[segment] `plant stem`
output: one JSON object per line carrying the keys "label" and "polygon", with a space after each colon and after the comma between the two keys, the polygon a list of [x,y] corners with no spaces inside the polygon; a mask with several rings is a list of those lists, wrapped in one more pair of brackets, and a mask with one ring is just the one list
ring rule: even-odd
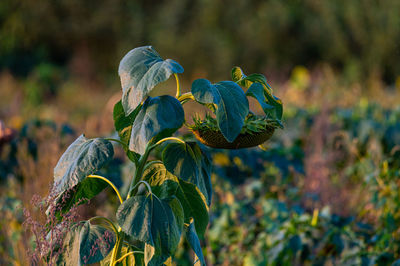
{"label": "plant stem", "polygon": [[138,187],[140,183],[143,183],[146,187],[149,193],[152,195],[152,191],[150,186],[146,181],[142,180],[141,180],[134,186],[133,190],[134,189]]}
{"label": "plant stem", "polygon": [[173,140],[184,144],[186,142],[178,138],[174,137],[166,137],[168,138],[164,138],[159,141],[154,145],[152,146],[154,147],[166,141]]}
{"label": "plant stem", "polygon": [[106,178],[98,175],[90,175],[86,177],[91,178],[95,178],[100,179],[108,183],[113,189],[117,195],[121,205],[123,203],[122,198],[118,190],[112,182]]}
{"label": "plant stem", "polygon": [[176,81],[177,85],[176,94],[176,98],[177,98],[181,95],[180,90],[180,85],[178,76],[176,73],[174,74]]}
{"label": "plant stem", "polygon": [[141,254],[145,253],[141,251],[133,251],[125,254],[116,261],[116,263],[120,262],[125,258],[136,253],[143,253]]}
{"label": "plant stem", "polygon": [[115,233],[117,234],[115,235],[118,235],[118,231],[119,232],[112,221],[111,222],[108,218],[100,216],[95,216],[97,217],[93,217],[88,220],[89,222],[98,220],[103,221],[104,221],[110,225]]}
{"label": "plant stem", "polygon": [[110,266],[114,266],[117,262],[117,258],[119,257],[121,249],[122,249],[122,244],[124,240],[125,234],[119,228],[119,233],[117,236],[117,240],[113,249],[110,262]]}
{"label": "plant stem", "polygon": [[106,138],[106,140],[112,141],[116,142],[120,144],[125,148],[123,149],[127,149],[127,144],[123,142],[120,140],[112,138]]}
{"label": "plant stem", "polygon": [[[137,168],[136,168],[134,176],[130,185],[129,191],[126,200],[137,193],[137,189],[135,187],[138,183],[142,177],[143,171],[149,155],[151,151],[154,147],[154,145],[148,145],[146,148],[145,153],[140,157]],[[119,232],[116,244],[115,244],[111,258],[110,265],[113,266],[116,264],[119,259],[120,254],[122,246],[122,244],[124,241],[125,235],[121,230],[121,228],[119,228]]]}
{"label": "plant stem", "polygon": [[149,162],[145,165],[144,170],[144,171],[152,165],[154,164],[161,163],[162,165],[162,161],[158,160],[154,160]]}
{"label": "plant stem", "polygon": [[185,93],[181,95],[177,98],[181,103],[182,104],[183,104],[188,101],[191,100],[195,100],[195,99],[191,92],[186,92],[188,93]]}
{"label": "plant stem", "polygon": [[138,165],[136,169],[134,177],[130,185],[129,192],[127,196],[127,200],[128,199],[133,195],[137,193],[136,192],[134,193],[133,189],[140,180],[142,176],[145,164],[146,164],[148,157],[151,151],[154,147],[154,145],[148,145],[146,148],[145,153],[140,157]]}

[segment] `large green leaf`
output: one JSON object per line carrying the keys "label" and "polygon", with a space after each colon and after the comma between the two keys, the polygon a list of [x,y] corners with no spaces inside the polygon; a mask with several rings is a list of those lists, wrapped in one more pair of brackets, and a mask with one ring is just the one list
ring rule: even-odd
{"label": "large green leaf", "polygon": [[113,248],[115,244],[115,236],[114,232],[110,231],[104,227],[99,225],[92,225],[88,222],[86,222],[81,230],[80,235],[80,252],[79,250],[81,261],[85,264],[90,264],[98,262],[105,258],[108,254]]}
{"label": "large green leaf", "polygon": [[134,111],[137,107],[148,95],[153,88],[158,84],[166,80],[174,73],[183,73],[183,68],[175,61],[170,59],[164,60],[161,57],[150,45],[133,49],[124,56],[120,63],[118,71],[120,76],[123,91],[122,100],[122,104],[126,114],[128,115]]}
{"label": "large green leaf", "polygon": [[165,166],[161,163],[155,163],[151,165],[151,166],[144,170],[143,175],[143,180],[147,182],[151,186],[152,192],[156,195],[161,199],[169,198],[175,195],[178,188],[178,178],[166,170]]}
{"label": "large green leaf", "polygon": [[[119,136],[120,140],[129,146],[129,141],[131,136],[132,126],[135,119],[141,108],[140,104],[132,113],[127,116],[125,114],[121,101],[120,101],[115,104],[113,112],[114,125],[117,132]],[[127,154],[129,159],[130,159],[135,162],[139,160],[140,155],[127,149],[126,150],[124,146],[125,151]]]}
{"label": "large green leaf", "polygon": [[191,219],[189,224],[185,226],[186,239],[187,239],[195,254],[195,260],[194,265],[199,265],[203,266],[206,265],[205,261],[201,247],[200,241],[197,235],[195,227],[195,223],[193,219]]}
{"label": "large green leaf", "polygon": [[145,262],[151,265],[159,265],[166,260],[169,256],[173,255],[179,243],[183,227],[183,212],[179,202],[175,198],[170,200],[164,199],[160,199],[153,194],[148,196],[136,196],[127,200],[118,208],[117,215],[117,220],[123,231],[135,239],[146,243],[145,250]]}
{"label": "large green leaf", "polygon": [[207,227],[209,219],[207,202],[205,197],[195,185],[179,179],[167,170],[161,162],[159,163],[154,163],[144,171],[143,180],[149,183],[154,194],[163,199],[172,197],[174,194],[178,199],[183,207],[184,215],[184,222],[189,223],[191,218],[196,219],[196,230],[202,235],[203,235]]}
{"label": "large green leaf", "polygon": [[162,159],[167,170],[184,181],[193,184],[198,187],[206,199],[209,206],[211,202],[211,196],[212,194],[210,177],[211,173],[211,164],[209,158],[205,157],[204,153],[200,148],[196,142],[187,142],[185,143],[171,143],[165,148],[162,154]]}
{"label": "large green leaf", "polygon": [[204,196],[196,186],[190,183],[180,180],[179,181],[179,185],[176,196],[181,203],[184,211],[185,221],[186,223],[190,222],[190,218],[194,218],[196,220],[195,227],[196,225],[196,230],[200,236],[203,236],[207,228],[209,220],[209,216],[208,211],[209,211],[206,199]]}
{"label": "large green leaf", "polygon": [[80,259],[79,249],[80,245],[80,231],[82,227],[82,223],[77,225],[73,226],[69,229],[64,238],[62,247],[62,251],[59,256],[58,256],[56,265],[61,265],[65,266],[70,265],[79,265],[81,264]]}
{"label": "large green leaf", "polygon": [[243,91],[235,82],[229,81],[224,81],[213,84],[205,79],[197,79],[192,84],[191,92],[197,101],[204,104],[211,104],[213,103],[217,105],[216,116],[218,126],[224,136],[229,142],[233,142],[240,133],[244,123],[245,118],[249,111],[249,103]]}
{"label": "large green leaf", "polygon": [[83,265],[96,263],[104,259],[108,255],[115,245],[115,234],[104,227],[99,225],[92,225],[87,220],[85,223],[81,223],[70,228],[64,240],[62,255],[58,259],[58,265]]}
{"label": "large green leaf", "polygon": [[114,152],[112,144],[107,140],[100,138],[88,139],[81,135],[71,144],[61,157],[54,170],[54,189],[57,194],[60,194],[75,187],[79,183],[88,176],[95,173],[112,159]]}
{"label": "large green leaf", "polygon": [[148,97],[144,103],[133,124],[129,144],[129,148],[130,150],[143,155],[149,142],[158,140],[164,137],[172,135],[177,129],[181,127],[184,122],[184,112],[181,104],[176,98],[166,95],[162,96],[156,97]]}

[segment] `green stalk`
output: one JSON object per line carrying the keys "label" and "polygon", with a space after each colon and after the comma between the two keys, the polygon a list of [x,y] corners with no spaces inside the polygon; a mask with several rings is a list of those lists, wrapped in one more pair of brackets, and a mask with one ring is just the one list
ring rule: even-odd
{"label": "green stalk", "polygon": [[106,140],[111,141],[113,141],[120,144],[122,146],[123,146],[124,149],[128,149],[128,147],[126,143],[120,140],[112,138],[106,138]]}
{"label": "green stalk", "polygon": [[[137,168],[136,168],[134,176],[130,185],[129,191],[126,200],[133,196],[137,193],[137,188],[134,187],[138,184],[142,177],[144,169],[145,166],[149,155],[151,151],[154,147],[154,145],[148,145],[146,149],[144,154],[140,157]],[[125,234],[121,231],[120,227],[118,236],[117,241],[114,247],[110,263],[111,266],[113,266],[119,261],[121,249],[122,249],[122,243],[124,242]]]}
{"label": "green stalk", "polygon": [[130,185],[129,192],[126,199],[128,199],[132,196],[136,194],[137,189],[132,190],[141,179],[143,174],[144,168],[146,164],[148,157],[151,151],[154,147],[154,145],[148,145],[146,148],[145,153],[140,157],[137,168],[136,168],[134,177]]}

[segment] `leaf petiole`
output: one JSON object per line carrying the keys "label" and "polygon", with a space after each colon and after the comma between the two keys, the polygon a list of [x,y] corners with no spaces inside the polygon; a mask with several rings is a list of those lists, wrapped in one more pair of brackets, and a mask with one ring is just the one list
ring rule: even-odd
{"label": "leaf petiole", "polygon": [[180,85],[178,76],[176,73],[174,74],[176,81],[177,86],[176,93],[176,98],[179,98],[181,96],[180,89]]}
{"label": "leaf petiole", "polygon": [[185,93],[181,95],[177,98],[181,103],[182,104],[183,104],[190,100],[195,100],[195,99],[191,92],[186,92],[188,93]]}
{"label": "leaf petiole", "polygon": [[136,253],[143,254],[145,253],[142,251],[133,251],[125,254],[117,260],[116,259],[115,263],[119,263],[120,262],[127,257]]}
{"label": "leaf petiole", "polygon": [[88,220],[89,223],[93,221],[104,221],[111,226],[113,230],[116,234],[117,235],[118,235],[118,231],[119,232],[112,221],[105,217],[99,216],[95,216],[97,217],[93,217]]}
{"label": "leaf petiole", "polygon": [[174,137],[166,137],[168,138],[164,138],[160,140],[155,144],[151,147],[151,149],[158,145],[159,145],[164,142],[166,141],[173,140],[184,144],[186,142],[178,138]]}
{"label": "leaf petiole", "polygon": [[86,177],[91,178],[95,178],[100,179],[108,183],[113,189],[117,195],[118,198],[120,202],[121,205],[123,202],[122,198],[118,190],[112,182],[106,178],[98,175],[90,175]]}
{"label": "leaf petiole", "polygon": [[109,141],[113,141],[118,143],[122,145],[124,149],[128,149],[128,148],[127,144],[123,142],[120,140],[112,138],[104,138]]}
{"label": "leaf petiole", "polygon": [[154,164],[161,163],[163,162],[159,160],[154,160],[149,162],[145,165],[145,166],[143,170],[146,170],[147,169]]}
{"label": "leaf petiole", "polygon": [[132,190],[136,189],[139,185],[141,183],[143,183],[146,187],[149,193],[152,194],[153,194],[152,191],[152,190],[150,186],[146,181],[142,180],[140,180],[132,189]]}

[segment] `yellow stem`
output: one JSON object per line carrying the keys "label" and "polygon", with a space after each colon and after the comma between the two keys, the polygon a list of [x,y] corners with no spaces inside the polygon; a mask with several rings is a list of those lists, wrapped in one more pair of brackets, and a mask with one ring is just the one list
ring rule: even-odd
{"label": "yellow stem", "polygon": [[108,183],[113,189],[117,195],[121,205],[123,202],[122,198],[118,190],[113,183],[106,178],[98,175],[89,175],[88,178],[95,178],[100,179]]}
{"label": "yellow stem", "polygon": [[[117,262],[117,253],[119,253],[120,245],[123,240],[120,235],[117,238],[117,240],[113,249],[111,256],[110,266],[114,266]],[[119,232],[120,230],[122,228],[119,228]]]}
{"label": "yellow stem", "polygon": [[157,142],[156,145],[158,145],[162,143],[163,142],[170,140],[174,140],[182,143],[184,144],[186,143],[182,140],[178,138],[174,137],[166,137],[168,138],[164,138]]}
{"label": "yellow stem", "polygon": [[116,261],[114,262],[117,263],[122,262],[122,260],[129,256],[134,254],[136,252],[130,252],[125,254]]}
{"label": "yellow stem", "polygon": [[178,75],[175,73],[174,75],[176,80],[177,86],[176,94],[176,98],[178,98],[180,95],[180,87]]}
{"label": "yellow stem", "polygon": [[186,92],[188,93],[185,93],[179,96],[178,99],[181,102],[188,100],[195,100],[195,99],[191,92]]}

